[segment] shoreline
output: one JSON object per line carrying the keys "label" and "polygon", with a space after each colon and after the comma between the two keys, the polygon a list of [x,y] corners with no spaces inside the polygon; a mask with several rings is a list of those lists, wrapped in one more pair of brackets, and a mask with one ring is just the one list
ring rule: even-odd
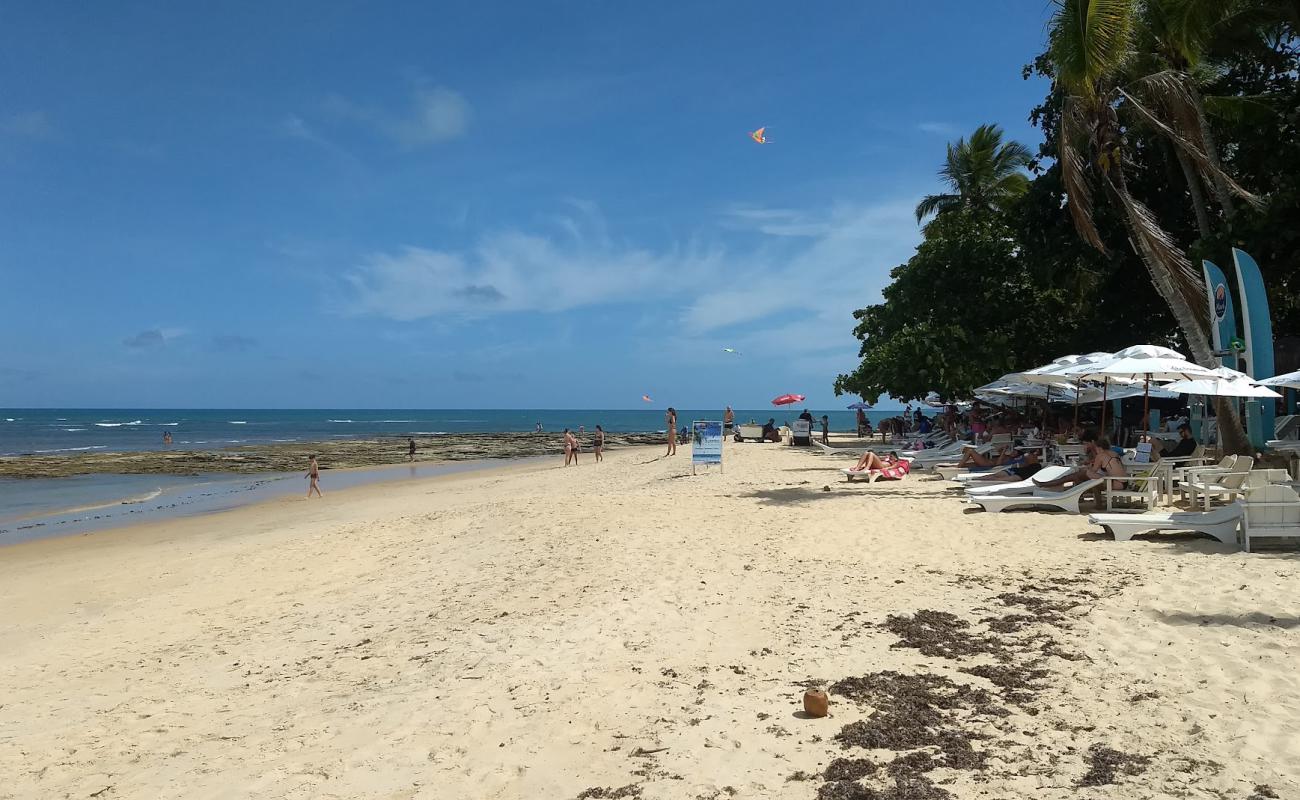
{"label": "shoreline", "polygon": [[[301,494],[296,481],[290,491],[288,479],[301,476],[296,473],[260,473],[254,476],[214,475],[209,480],[152,492],[148,498],[122,500],[28,514],[3,521],[0,530],[0,552],[30,542],[122,531],[136,526],[166,524],[187,519],[229,513],[266,504],[292,500]],[[531,457],[470,462],[429,460],[374,467],[344,467],[322,472],[322,482],[331,494],[353,492],[371,486],[443,479],[459,475],[520,468],[542,463],[544,457]],[[330,487],[330,475],[338,477],[351,476],[342,486]],[[132,508],[153,500],[161,500],[163,504],[155,508]],[[241,477],[258,479],[250,486],[240,489]],[[225,496],[205,503],[201,499],[214,497],[223,486],[226,490]],[[72,516],[94,511],[107,512],[86,518]],[[410,475],[391,474],[404,469],[410,469]],[[415,474],[418,469],[426,470],[425,474]]]}

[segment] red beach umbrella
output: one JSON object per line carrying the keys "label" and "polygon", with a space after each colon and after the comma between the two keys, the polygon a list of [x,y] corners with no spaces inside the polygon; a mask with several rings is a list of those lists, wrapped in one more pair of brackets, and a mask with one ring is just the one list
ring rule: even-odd
{"label": "red beach umbrella", "polygon": [[805,396],[800,394],[785,394],[776,398],[771,401],[773,405],[780,406],[789,405],[805,401]]}

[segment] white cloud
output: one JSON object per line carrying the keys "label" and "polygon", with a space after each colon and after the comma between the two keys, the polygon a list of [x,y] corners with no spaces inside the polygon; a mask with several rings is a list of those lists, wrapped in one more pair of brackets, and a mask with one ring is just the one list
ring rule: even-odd
{"label": "white cloud", "polygon": [[54,127],[48,116],[42,110],[16,113],[0,119],[0,132],[14,136],[37,139],[50,137],[54,132]]}
{"label": "white cloud", "polygon": [[449,141],[463,136],[468,129],[472,115],[469,104],[461,94],[445,86],[419,87],[413,92],[410,109],[401,114],[356,103],[343,97],[333,96],[326,102],[326,110],[338,117],[359,123],[406,147],[414,148]]}
{"label": "white cloud", "polygon": [[548,232],[503,231],[485,237],[475,247],[454,251],[414,247],[372,254],[346,275],[342,312],[410,321],[436,317],[481,317],[520,311],[549,312],[627,302],[653,303],[673,296],[690,298],[667,322],[670,331],[658,340],[659,347],[679,352],[737,346],[750,359],[771,355],[829,357],[849,368],[857,346],[851,336],[853,309],[877,301],[891,269],[909,257],[919,237],[910,202],[841,207],[820,216],[791,210],[750,207],[729,210],[719,223],[733,231],[739,219],[756,226],[799,224],[804,233],[780,232],[757,238],[751,247],[729,249],[693,245],[656,251],[611,239],[598,213],[589,211],[556,220]]}
{"label": "white cloud", "polygon": [[916,126],[919,131],[934,135],[951,136],[959,134],[959,128],[955,124],[946,122],[922,122]]}

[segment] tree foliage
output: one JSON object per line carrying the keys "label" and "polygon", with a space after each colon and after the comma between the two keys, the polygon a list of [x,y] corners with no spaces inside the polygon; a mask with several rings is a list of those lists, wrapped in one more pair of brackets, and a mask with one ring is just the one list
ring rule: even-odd
{"label": "tree foliage", "polygon": [[[1300,52],[1297,47],[1300,6],[1295,0],[1057,0],[1058,12],[1046,52],[1025,68],[1025,78],[1037,74],[1052,80],[1051,93],[1028,117],[1044,133],[1021,191],[997,202],[962,202],[963,187],[949,180],[950,194],[927,198],[917,212],[943,210],[927,227],[914,257],[894,271],[882,303],[855,312],[862,362],[855,371],[836,380],[836,392],[916,398],[932,390],[954,398],[1008,371],[1034,366],[1066,353],[1110,350],[1140,342],[1164,343],[1196,353],[1186,335],[1207,309],[1197,281],[1202,257],[1225,263],[1233,246],[1252,252],[1265,274],[1277,336],[1300,335]],[[942,174],[947,179],[955,158],[974,136],[950,146]],[[1165,270],[1163,293],[1153,263]]]}

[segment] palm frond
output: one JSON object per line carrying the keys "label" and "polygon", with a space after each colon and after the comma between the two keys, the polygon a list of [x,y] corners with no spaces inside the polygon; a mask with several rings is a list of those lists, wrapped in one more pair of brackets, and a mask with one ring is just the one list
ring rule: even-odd
{"label": "palm frond", "polygon": [[1208,310],[1205,300],[1205,284],[1200,270],[1195,268],[1170,235],[1159,224],[1154,214],[1132,195],[1110,183],[1111,194],[1119,200],[1130,223],[1129,230],[1136,239],[1134,243],[1148,269],[1157,288],[1167,287],[1176,292],[1196,316],[1202,327],[1208,325]]}
{"label": "palm frond", "polygon": [[954,194],[928,195],[916,206],[916,216],[918,224],[928,216],[941,213],[946,210],[960,205],[961,201],[960,196]]}
{"label": "palm frond", "polygon": [[1201,173],[1216,180],[1220,180],[1235,194],[1252,205],[1258,208],[1263,206],[1263,201],[1257,196],[1243,188],[1224,171],[1214,166],[1202,148],[1188,138],[1168,125],[1130,94],[1121,88],[1118,93],[1127,100],[1130,106],[1146,122],[1171,141],[1191,159]]}
{"label": "palm frond", "polygon": [[1092,194],[1086,178],[1086,168],[1076,140],[1081,137],[1085,129],[1084,117],[1079,107],[1079,99],[1067,96],[1063,105],[1059,133],[1059,156],[1062,172],[1062,180],[1071,216],[1077,231],[1087,243],[1102,253],[1106,253],[1107,249],[1101,238],[1093,217]]}
{"label": "palm frond", "polygon": [[1049,37],[1049,52],[1056,67],[1057,78],[1074,93],[1087,97],[1095,97],[1098,85],[1104,77],[1118,72],[1131,55],[1133,33],[1136,14],[1136,0],[1057,0],[1057,10],[1053,17]]}

